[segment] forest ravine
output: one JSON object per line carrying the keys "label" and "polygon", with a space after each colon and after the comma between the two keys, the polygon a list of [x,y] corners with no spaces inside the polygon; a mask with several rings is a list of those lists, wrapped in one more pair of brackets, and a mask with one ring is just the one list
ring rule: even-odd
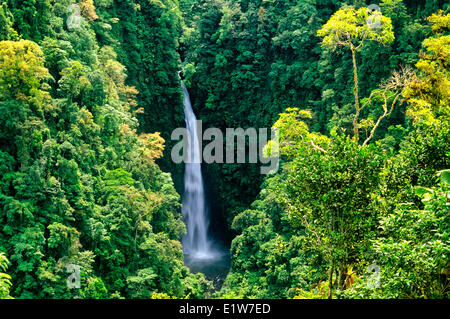
{"label": "forest ravine", "polygon": [[[450,247],[450,6],[444,1],[385,0],[381,1],[287,0],[0,0],[0,298],[33,299],[170,299],[176,298],[265,299],[449,299]],[[261,174],[262,162],[251,163],[247,152],[244,162],[202,163],[206,226],[228,256],[214,265],[214,276],[185,265],[186,216],[181,215],[186,188],[185,165],[174,161],[171,153],[178,142],[171,133],[186,126],[181,79],[189,92],[193,112],[205,129],[275,129],[278,138],[270,137],[259,155],[279,159],[278,169],[268,174]],[[219,285],[213,284],[216,269],[220,274]]]}

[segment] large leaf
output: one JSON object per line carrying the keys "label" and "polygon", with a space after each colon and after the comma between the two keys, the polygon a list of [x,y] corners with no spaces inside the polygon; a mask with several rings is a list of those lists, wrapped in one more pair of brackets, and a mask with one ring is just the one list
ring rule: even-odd
{"label": "large leaf", "polygon": [[422,198],[427,194],[430,193],[434,192],[433,191],[432,189],[420,186],[416,186],[415,188],[414,186],[415,194],[418,196]]}
{"label": "large leaf", "polygon": [[445,186],[450,186],[450,169],[446,169],[448,170],[443,170],[437,173],[440,178],[441,183],[447,185]]}

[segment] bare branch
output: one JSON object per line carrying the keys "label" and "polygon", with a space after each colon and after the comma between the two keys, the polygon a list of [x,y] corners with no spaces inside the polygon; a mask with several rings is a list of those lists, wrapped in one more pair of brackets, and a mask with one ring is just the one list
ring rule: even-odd
{"label": "bare branch", "polygon": [[372,99],[375,95],[376,92],[374,91],[373,90],[369,97],[367,101],[360,107],[360,110],[362,110],[368,105],[369,105]]}
{"label": "bare branch", "polygon": [[316,145],[315,144],[312,140],[306,141],[304,139],[303,135],[300,135],[301,138],[304,144],[310,143],[314,149],[323,153],[327,153],[328,152],[324,149]]}
{"label": "bare branch", "polygon": [[[389,79],[385,81],[380,84],[381,94],[382,99],[383,97],[383,103],[382,107],[384,112],[378,119],[374,125],[369,135],[363,143],[363,146],[367,145],[368,143],[373,137],[376,130],[383,119],[391,115],[398,101],[402,94],[403,89],[409,82],[414,74],[410,67],[401,67],[400,71],[394,71]],[[369,99],[364,106],[371,100],[370,96]],[[388,102],[392,99],[393,98],[392,102]]]}
{"label": "bare branch", "polygon": [[323,153],[327,153],[327,151],[320,147],[314,144],[315,143],[311,140],[308,142],[310,142],[314,149],[319,151]]}

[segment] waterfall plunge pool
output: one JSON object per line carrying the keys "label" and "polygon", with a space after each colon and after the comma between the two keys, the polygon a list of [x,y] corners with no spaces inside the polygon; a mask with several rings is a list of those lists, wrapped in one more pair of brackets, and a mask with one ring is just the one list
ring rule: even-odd
{"label": "waterfall plunge pool", "polygon": [[192,273],[197,273],[199,272],[204,274],[207,280],[213,281],[214,290],[220,290],[225,279],[230,269],[231,264],[229,250],[224,247],[218,245],[212,251],[208,253],[194,252],[195,253],[184,252],[184,257],[185,265],[189,268]]}

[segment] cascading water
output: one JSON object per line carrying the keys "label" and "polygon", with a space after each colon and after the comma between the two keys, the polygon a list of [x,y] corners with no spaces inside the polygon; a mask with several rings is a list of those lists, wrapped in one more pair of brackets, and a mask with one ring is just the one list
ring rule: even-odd
{"label": "cascading water", "polygon": [[204,273],[207,279],[212,280],[216,290],[220,288],[230,268],[230,259],[229,252],[218,241],[211,238],[208,231],[209,220],[206,208],[203,180],[201,170],[200,148],[196,123],[196,118],[192,108],[188,91],[183,82],[181,81],[184,98],[184,110],[186,126],[189,136],[188,135],[187,162],[185,163],[184,184],[184,190],[182,211],[182,215],[185,222],[187,232],[182,241],[185,258],[185,263],[193,273],[198,272]]}
{"label": "cascading water", "polygon": [[215,256],[211,243],[208,237],[208,221],[206,213],[205,204],[204,188],[201,170],[201,165],[200,150],[195,115],[192,109],[188,91],[183,82],[181,82],[184,98],[184,112],[187,130],[189,134],[188,160],[185,164],[184,187],[185,187],[183,199],[182,214],[186,223],[187,233],[183,240],[183,246],[186,254],[195,259],[207,259]]}

